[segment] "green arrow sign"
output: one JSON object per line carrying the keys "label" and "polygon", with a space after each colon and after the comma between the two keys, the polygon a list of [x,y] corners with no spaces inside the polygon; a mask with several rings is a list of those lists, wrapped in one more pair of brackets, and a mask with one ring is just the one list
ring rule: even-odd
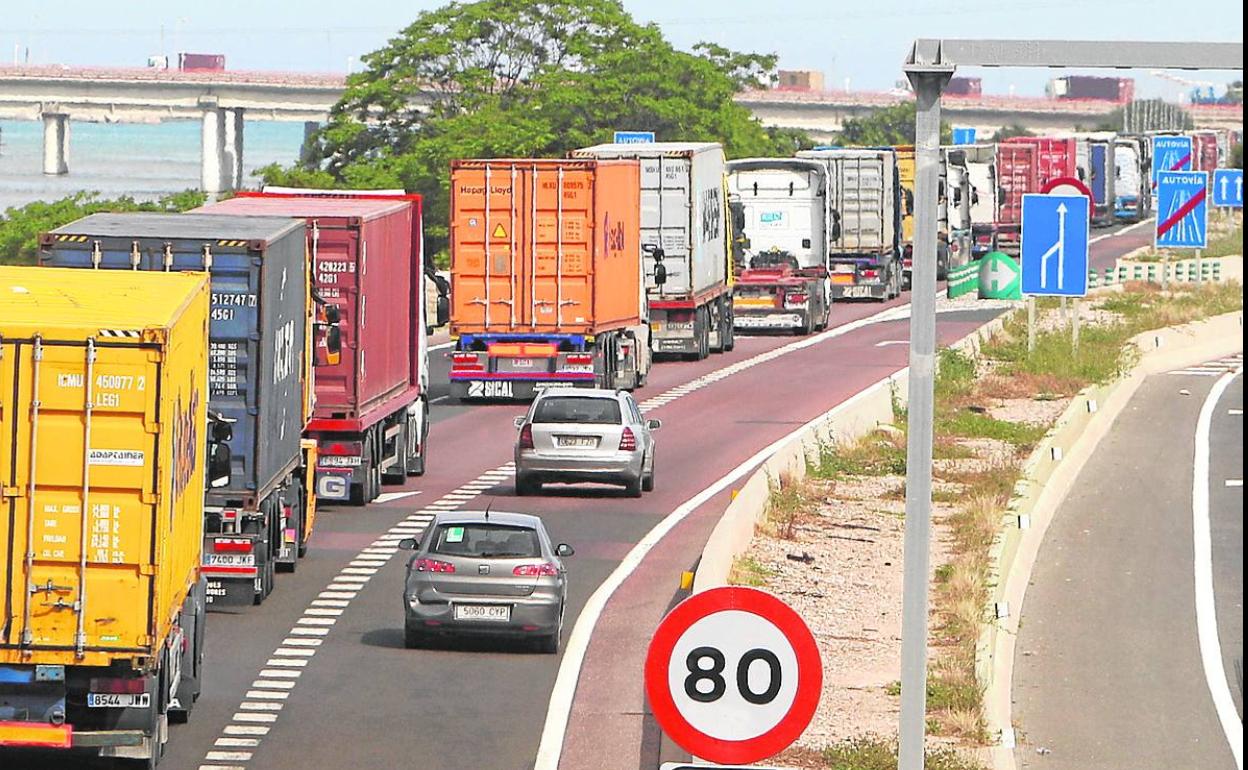
{"label": "green arrow sign", "polygon": [[1016,261],[1004,253],[997,251],[988,253],[981,259],[979,277],[979,299],[1021,299],[1021,269]]}

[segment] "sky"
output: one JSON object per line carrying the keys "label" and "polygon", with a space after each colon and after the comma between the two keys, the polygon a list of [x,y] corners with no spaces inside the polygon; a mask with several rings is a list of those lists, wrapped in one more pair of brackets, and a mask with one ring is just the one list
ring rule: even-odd
{"label": "sky", "polygon": [[[626,0],[624,6],[637,20],[657,23],[672,43],[684,49],[703,39],[739,50],[778,53],[781,69],[821,69],[829,89],[888,90],[901,78],[900,64],[915,37],[1092,39],[1243,42],[1243,3],[1239,0],[879,0],[858,4],[819,0]],[[143,66],[150,55],[183,51],[224,53],[229,69],[337,72],[359,67],[358,57],[380,47],[422,11],[443,5],[445,0],[219,0],[189,3],[183,0],[6,0],[0,31],[0,61],[99,66]],[[959,74],[983,77],[985,93],[1040,96],[1049,77],[1069,73],[1050,70],[963,70]],[[1176,100],[1192,87],[1135,70],[1137,94]],[[1170,73],[1186,80],[1222,84],[1231,78],[1227,73]]]}

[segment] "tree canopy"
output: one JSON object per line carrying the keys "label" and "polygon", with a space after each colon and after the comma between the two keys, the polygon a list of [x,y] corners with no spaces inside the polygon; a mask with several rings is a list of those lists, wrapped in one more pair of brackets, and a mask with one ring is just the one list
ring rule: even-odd
{"label": "tree canopy", "polygon": [[[847,119],[837,138],[837,144],[848,146],[884,146],[911,145],[915,143],[915,130],[916,104],[912,101],[908,101],[877,110],[866,116]],[[951,143],[951,128],[942,121],[941,128],[941,143],[946,144]]]}
{"label": "tree canopy", "polygon": [[805,141],[798,132],[766,129],[732,98],[741,87],[774,78],[775,56],[736,52],[707,42],[686,53],[673,47],[653,24],[638,25],[616,0],[544,0],[525,4],[506,0],[458,1],[424,13],[383,48],[364,57],[365,71],[349,77],[347,91],[308,149],[310,164],[301,168],[268,167],[262,171],[267,182],[293,185],[402,187],[426,196],[426,232],[434,251],[445,247],[450,160],[461,157],[560,157],[575,148],[611,140],[613,130],[650,130],[662,140],[719,141],[730,156],[789,154]]}

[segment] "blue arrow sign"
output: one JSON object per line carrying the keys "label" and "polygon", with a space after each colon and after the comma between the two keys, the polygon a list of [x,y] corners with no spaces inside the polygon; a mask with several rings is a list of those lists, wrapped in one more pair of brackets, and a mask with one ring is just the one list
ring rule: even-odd
{"label": "blue arrow sign", "polygon": [[1021,247],[1022,293],[1034,295],[1083,297],[1087,292],[1089,233],[1089,199],[1083,195],[1024,194],[1023,199],[1021,229]]}
{"label": "blue arrow sign", "polygon": [[651,143],[655,142],[655,132],[651,131],[614,131],[614,143],[619,144],[644,143]]}
{"label": "blue arrow sign", "polygon": [[1207,244],[1207,173],[1185,171],[1181,172],[1162,172],[1159,176],[1158,186],[1157,223],[1155,234],[1156,247],[1179,248],[1205,248]]}
{"label": "blue arrow sign", "polygon": [[1192,168],[1193,145],[1191,137],[1185,136],[1158,135],[1153,137],[1152,174],[1153,187],[1157,187],[1159,174],[1166,171],[1186,171]]}
{"label": "blue arrow sign", "polygon": [[1212,205],[1222,207],[1243,208],[1243,169],[1216,169],[1213,173]]}

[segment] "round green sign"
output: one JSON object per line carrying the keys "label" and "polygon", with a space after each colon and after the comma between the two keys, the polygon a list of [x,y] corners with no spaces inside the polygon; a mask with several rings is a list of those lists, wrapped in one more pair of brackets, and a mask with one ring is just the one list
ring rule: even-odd
{"label": "round green sign", "polygon": [[979,277],[979,299],[1021,299],[1021,268],[1017,261],[999,250],[987,254],[981,259]]}

